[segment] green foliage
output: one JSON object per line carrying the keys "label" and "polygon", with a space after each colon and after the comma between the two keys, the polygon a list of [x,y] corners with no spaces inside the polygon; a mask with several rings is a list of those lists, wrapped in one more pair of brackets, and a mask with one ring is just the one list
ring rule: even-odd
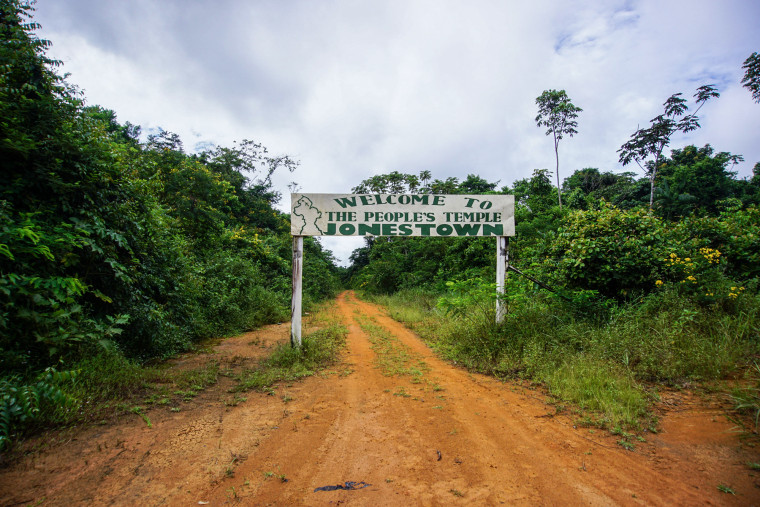
{"label": "green foliage", "polygon": [[734,405],[734,409],[739,412],[748,415],[754,425],[753,431],[756,433],[760,422],[760,366],[755,362],[752,366],[751,371],[751,377],[748,385],[734,389],[731,394]]}
{"label": "green foliage", "polygon": [[52,418],[57,411],[76,404],[76,400],[68,395],[61,389],[61,385],[75,379],[76,371],[58,371],[52,367],[48,367],[36,377],[35,381],[31,383],[24,382],[21,377],[14,375],[0,378],[0,451],[4,450],[13,440],[14,433],[30,423],[42,419],[43,417]]}
{"label": "green foliage", "polygon": [[[174,354],[207,337],[224,335],[287,319],[290,287],[290,239],[288,217],[272,208],[279,198],[270,181],[275,171],[294,169],[298,163],[285,156],[271,156],[262,145],[249,140],[229,148],[217,147],[197,155],[186,154],[178,135],[161,130],[140,143],[138,126],[119,123],[114,112],[99,106],[85,106],[80,94],[55,72],[59,63],[44,56],[50,44],[33,34],[39,25],[29,21],[33,9],[23,1],[3,0],[0,6],[0,159],[4,165],[0,175],[0,369],[8,376],[3,388],[27,396],[15,399],[46,401],[36,375],[57,364],[82,364],[81,384],[92,391],[99,382],[107,393],[132,383],[137,361]],[[304,290],[307,305],[333,296],[340,286],[334,259],[315,242],[308,241],[305,270],[311,282]],[[22,426],[36,409],[32,401],[5,410]],[[102,371],[107,366],[125,374],[121,380]]]}
{"label": "green foliage", "polygon": [[448,314],[460,319],[467,320],[474,324],[481,322],[493,321],[495,317],[495,305],[497,300],[496,283],[488,283],[479,278],[458,281],[450,281],[446,283],[448,291],[438,300],[437,308]]}
{"label": "green foliage", "polygon": [[660,175],[661,187],[655,189],[655,208],[667,219],[689,215],[691,210],[697,210],[705,214],[718,214],[720,202],[736,194],[739,183],[735,180],[735,174],[729,171],[730,167],[744,159],[740,156],[724,152],[713,155],[714,149],[709,144],[701,148],[688,146],[683,149],[674,149],[670,158],[663,158],[660,167]]}
{"label": "green foliage", "polygon": [[642,210],[626,211],[605,204],[600,210],[572,212],[559,230],[556,238],[549,247],[550,259],[545,259],[544,270],[552,273],[555,281],[571,288],[595,290],[608,297],[624,297],[632,291],[639,291],[653,287],[663,269],[662,260],[666,255],[666,230],[660,219]]}
{"label": "green foliage", "polygon": [[743,63],[742,68],[746,70],[742,80],[742,85],[750,91],[754,101],[760,103],[760,54],[757,52],[753,52]]}
{"label": "green foliage", "polygon": [[[622,210],[610,205],[604,205],[596,210],[574,212],[570,214],[547,249],[548,257],[542,262],[542,269],[553,276],[554,283],[574,289],[594,290],[607,297],[622,299],[650,292],[666,281],[688,284],[707,294],[727,286],[742,284],[736,281],[757,277],[760,272],[760,261],[757,250],[760,245],[760,213],[756,208],[722,213],[717,217],[690,217],[675,224],[669,223],[643,210]],[[707,259],[717,250],[719,259],[713,263]],[[689,259],[689,272],[685,271],[681,259]],[[699,275],[699,283],[693,278]]]}

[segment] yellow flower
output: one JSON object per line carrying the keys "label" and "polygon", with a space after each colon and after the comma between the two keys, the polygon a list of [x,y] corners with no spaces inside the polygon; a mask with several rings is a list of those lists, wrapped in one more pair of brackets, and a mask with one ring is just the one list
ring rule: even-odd
{"label": "yellow flower", "polygon": [[691,259],[687,257],[687,258],[684,259],[685,262],[691,262]]}
{"label": "yellow flower", "polygon": [[661,280],[657,280],[655,283],[656,286],[659,286],[663,285],[663,281]]}

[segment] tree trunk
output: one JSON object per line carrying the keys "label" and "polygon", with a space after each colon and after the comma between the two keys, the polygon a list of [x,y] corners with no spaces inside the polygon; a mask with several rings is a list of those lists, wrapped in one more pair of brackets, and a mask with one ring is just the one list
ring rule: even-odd
{"label": "tree trunk", "polygon": [[558,141],[556,137],[556,133],[554,134],[555,144],[555,148],[556,170],[556,175],[558,195],[558,202],[560,209],[562,209],[561,192],[559,176],[559,171],[558,148]]}

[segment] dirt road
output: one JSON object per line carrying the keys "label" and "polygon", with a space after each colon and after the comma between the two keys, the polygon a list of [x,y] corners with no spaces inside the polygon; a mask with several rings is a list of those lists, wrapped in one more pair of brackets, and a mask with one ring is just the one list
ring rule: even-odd
{"label": "dirt road", "polygon": [[[81,504],[162,505],[323,505],[343,503],[351,505],[630,505],[760,505],[760,476],[745,464],[760,461],[757,451],[740,438],[719,409],[690,394],[668,394],[660,432],[637,444],[635,451],[625,450],[605,431],[574,427],[572,416],[556,415],[540,392],[464,371],[438,360],[414,334],[386,316],[381,309],[345,293],[338,299],[337,310],[349,329],[347,352],[341,364],[329,371],[267,394],[247,393],[247,400],[231,399],[226,378],[176,412],[158,408],[150,411],[151,428],[137,415],[103,426],[69,430],[58,434],[54,441],[39,439],[25,444],[35,451],[0,471],[0,505],[77,505]],[[211,357],[233,366],[261,355],[272,343],[289,340],[287,323],[222,341]],[[378,355],[366,331],[368,323],[391,337],[392,348],[414,366],[416,374],[392,374],[378,367]],[[356,490],[314,491],[318,488],[350,481],[370,485]],[[204,356],[191,356],[183,361],[204,361]],[[721,484],[734,493],[719,491]]]}

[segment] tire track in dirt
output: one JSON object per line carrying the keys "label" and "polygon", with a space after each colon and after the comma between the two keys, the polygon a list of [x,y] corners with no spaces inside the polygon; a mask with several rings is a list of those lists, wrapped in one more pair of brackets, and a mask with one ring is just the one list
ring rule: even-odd
{"label": "tire track in dirt", "polygon": [[[382,309],[345,293],[338,298],[337,309],[348,329],[347,348],[341,363],[329,371],[297,383],[278,386],[277,396],[247,392],[247,400],[231,407],[224,404],[233,381],[223,378],[179,413],[151,411],[152,429],[138,417],[124,418],[108,426],[77,429],[61,434],[72,441],[52,445],[50,450],[35,452],[0,473],[0,505],[26,504],[44,498],[44,505],[187,505],[205,502],[209,505],[325,505],[335,503],[358,505],[639,505],[760,505],[756,478],[743,464],[758,457],[740,449],[739,437],[725,432],[731,426],[713,412],[690,410],[662,419],[663,433],[631,452],[624,450],[607,433],[574,427],[571,417],[554,414],[538,392],[464,371],[438,359],[413,332],[389,318]],[[360,324],[369,322],[386,329],[398,346],[427,365],[420,377],[383,375],[368,335]],[[262,346],[289,340],[286,323],[223,341],[216,349],[215,359],[238,364],[262,355]],[[313,491],[319,487],[347,481],[364,481],[372,485],[356,491]],[[722,483],[735,486],[737,497],[718,492],[715,486]]]}

